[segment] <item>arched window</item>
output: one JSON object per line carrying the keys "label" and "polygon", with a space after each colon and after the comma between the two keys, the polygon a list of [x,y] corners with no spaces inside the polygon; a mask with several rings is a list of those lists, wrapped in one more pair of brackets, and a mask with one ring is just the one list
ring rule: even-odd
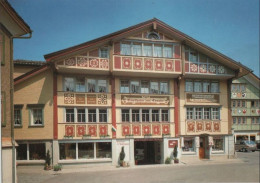
{"label": "arched window", "polygon": [[156,39],[156,40],[160,39],[160,36],[155,32],[150,32],[147,37],[149,38],[147,39]]}

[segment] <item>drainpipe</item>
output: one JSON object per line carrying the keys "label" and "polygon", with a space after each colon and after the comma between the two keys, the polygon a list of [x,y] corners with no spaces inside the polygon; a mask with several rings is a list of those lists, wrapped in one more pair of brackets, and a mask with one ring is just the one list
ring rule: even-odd
{"label": "drainpipe", "polygon": [[32,37],[32,33],[31,31],[27,37],[20,37],[23,35],[17,36],[11,36],[10,43],[10,78],[10,96],[11,116],[11,132],[12,150],[12,183],[16,183],[16,160],[15,153],[16,155],[15,147],[14,130],[14,113],[13,96],[14,92],[13,77],[13,41],[15,38],[20,39],[29,39]]}

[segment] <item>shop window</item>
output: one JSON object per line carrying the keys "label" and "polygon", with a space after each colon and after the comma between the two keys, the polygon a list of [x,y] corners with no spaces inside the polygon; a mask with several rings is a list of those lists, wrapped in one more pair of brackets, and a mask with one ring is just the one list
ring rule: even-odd
{"label": "shop window", "polygon": [[96,145],[96,158],[112,158],[112,154],[111,143],[109,142],[97,142]]}
{"label": "shop window", "polygon": [[59,144],[60,154],[59,152],[60,156],[60,160],[69,160],[76,159],[76,144],[74,143],[61,143]]}
{"label": "shop window", "polygon": [[17,148],[16,149],[16,153],[17,151],[16,156],[17,156],[16,159],[19,160],[27,160],[27,144],[19,144]]}
{"label": "shop window", "polygon": [[130,122],[130,110],[128,109],[123,109],[121,110],[122,122]]}
{"label": "shop window", "polygon": [[94,159],[94,143],[78,143],[78,159]]}
{"label": "shop window", "polygon": [[195,138],[188,138],[184,137],[184,144],[183,142],[184,146],[183,148],[182,146],[182,151],[185,152],[195,152]]}
{"label": "shop window", "polygon": [[85,113],[85,109],[77,109],[77,122],[86,122],[85,116],[86,117]]}
{"label": "shop window", "polygon": [[161,114],[161,118],[162,122],[168,122],[169,120],[169,110],[162,110]]}
{"label": "shop window", "polygon": [[65,109],[66,111],[66,122],[75,122],[74,116],[75,116],[73,107],[72,109]]}
{"label": "shop window", "polygon": [[160,121],[159,118],[159,110],[152,110],[152,122],[159,122]]}
{"label": "shop window", "polygon": [[107,47],[102,47],[104,48],[100,48],[100,57],[103,58],[108,58],[109,56],[109,52]]}
{"label": "shop window", "polygon": [[45,159],[46,151],[45,145],[44,143],[40,143],[38,144],[29,144],[29,159],[32,160],[43,160]]}
{"label": "shop window", "polygon": [[149,122],[150,120],[150,118],[149,115],[150,117],[149,113],[149,109],[143,109],[142,112],[142,122]]}
{"label": "shop window", "polygon": [[213,142],[212,151],[224,151],[224,138],[222,137],[213,137]]}
{"label": "shop window", "polygon": [[139,115],[140,117],[139,113],[139,109],[132,109],[132,122],[139,122],[140,121],[139,117],[140,119]]}

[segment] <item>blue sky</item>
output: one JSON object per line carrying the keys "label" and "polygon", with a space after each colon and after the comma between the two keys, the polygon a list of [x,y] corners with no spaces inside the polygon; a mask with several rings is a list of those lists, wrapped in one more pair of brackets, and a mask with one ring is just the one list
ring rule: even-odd
{"label": "blue sky", "polygon": [[32,39],[26,40],[14,40],[14,59],[38,60],[43,61],[44,55],[88,41],[128,27],[156,17],[167,24],[220,52],[235,60],[240,62],[253,70],[255,74],[259,76],[259,0],[9,0],[10,3],[24,20],[27,22],[33,31]]}

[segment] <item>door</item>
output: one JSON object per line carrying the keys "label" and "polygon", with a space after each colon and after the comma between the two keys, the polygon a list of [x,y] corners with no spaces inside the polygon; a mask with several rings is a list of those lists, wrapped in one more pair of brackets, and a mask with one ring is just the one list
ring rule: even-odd
{"label": "door", "polygon": [[200,137],[200,142],[199,153],[199,157],[200,159],[204,159],[205,157],[205,138],[204,137]]}

